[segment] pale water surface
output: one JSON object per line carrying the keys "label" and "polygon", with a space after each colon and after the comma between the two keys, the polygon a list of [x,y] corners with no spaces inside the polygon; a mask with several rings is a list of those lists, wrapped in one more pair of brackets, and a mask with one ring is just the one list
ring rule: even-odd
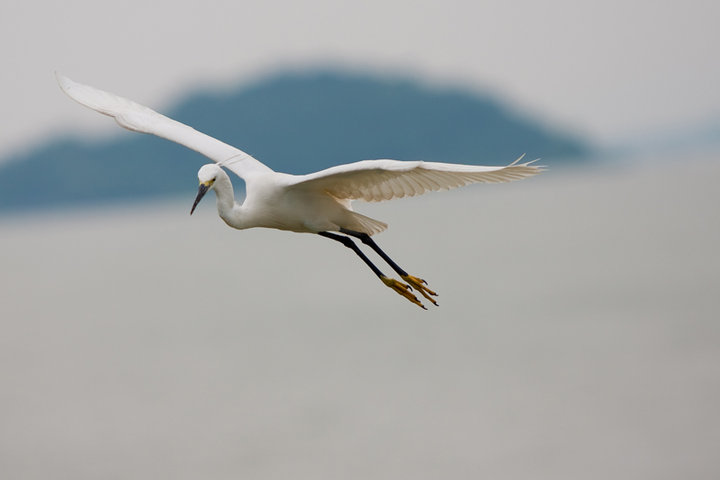
{"label": "pale water surface", "polygon": [[440,307],[424,312],[382,286],[352,253],[336,243],[314,236],[268,231],[232,231],[216,218],[211,201],[190,218],[191,190],[184,202],[0,220],[0,477],[10,479],[274,479],[331,478],[354,479],[643,479],[718,478],[720,474],[720,254],[720,164],[718,157],[621,168],[555,172],[514,184],[471,187],[460,191],[356,208],[392,225],[377,241],[412,273],[425,277],[440,294]]}

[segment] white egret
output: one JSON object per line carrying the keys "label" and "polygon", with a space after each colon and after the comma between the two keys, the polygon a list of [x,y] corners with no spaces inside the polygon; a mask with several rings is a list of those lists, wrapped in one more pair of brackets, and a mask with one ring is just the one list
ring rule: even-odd
{"label": "white egret", "polygon": [[[219,216],[230,226],[237,229],[260,227],[315,234],[338,241],[355,252],[372,270],[383,283],[418,306],[426,308],[410,290],[414,289],[436,306],[435,295],[421,278],[410,275],[387,256],[370,237],[386,229],[386,224],[353,211],[350,202],[356,199],[373,202],[418,195],[431,191],[445,190],[479,182],[505,182],[525,178],[541,172],[542,167],[520,162],[522,156],[507,166],[478,166],[418,161],[368,160],[333,167],[308,175],[294,175],[276,172],[244,152],[132,101],[98,89],[77,83],[57,73],[58,84],[68,96],[87,107],[114,118],[121,127],[137,132],[153,134],[178,143],[205,155],[216,163],[205,165],[198,171],[199,189],[190,214],[208,191],[215,190]],[[355,237],[375,251],[406,283],[387,276],[370,261],[350,237]],[[245,180],[246,196],[242,204],[236,203],[230,178],[221,167],[226,168]]]}

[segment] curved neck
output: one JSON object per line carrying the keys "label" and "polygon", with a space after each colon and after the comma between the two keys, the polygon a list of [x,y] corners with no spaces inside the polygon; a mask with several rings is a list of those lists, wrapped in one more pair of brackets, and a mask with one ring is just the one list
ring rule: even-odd
{"label": "curved neck", "polygon": [[233,186],[228,175],[221,171],[221,172],[216,178],[213,188],[216,194],[218,213],[224,220],[230,216],[236,204],[235,202]]}
{"label": "curved neck", "polygon": [[216,194],[218,214],[226,224],[234,228],[241,229],[248,228],[246,220],[243,215],[242,205],[235,202],[234,191],[230,178],[223,170],[217,177],[213,188]]}

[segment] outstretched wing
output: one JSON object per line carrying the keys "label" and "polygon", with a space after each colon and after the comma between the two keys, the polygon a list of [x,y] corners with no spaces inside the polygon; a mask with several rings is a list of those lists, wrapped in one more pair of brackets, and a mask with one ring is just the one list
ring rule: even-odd
{"label": "outstretched wing", "polygon": [[198,131],[186,125],[160,114],[149,108],[111,93],[77,83],[68,78],[56,73],[57,80],[62,90],[70,97],[81,104],[106,115],[113,117],[119,125],[127,129],[138,132],[152,134],[173,141],[202,154],[232,171],[243,179],[251,172],[268,172],[272,170],[248,154],[236,148]]}
{"label": "outstretched wing", "polygon": [[360,199],[370,202],[374,202],[418,195],[431,191],[446,190],[474,183],[493,183],[517,180],[536,175],[542,171],[542,167],[533,165],[533,162],[519,163],[524,155],[505,167],[481,166],[414,161],[380,160],[366,160],[330,168],[311,174],[294,177],[288,188],[323,191],[339,199]]}

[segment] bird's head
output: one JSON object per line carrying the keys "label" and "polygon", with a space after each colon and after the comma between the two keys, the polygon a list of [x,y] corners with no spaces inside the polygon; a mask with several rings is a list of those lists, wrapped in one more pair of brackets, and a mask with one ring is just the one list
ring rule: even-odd
{"label": "bird's head", "polygon": [[192,214],[199,203],[206,193],[213,188],[217,179],[222,173],[222,169],[215,164],[208,164],[203,166],[202,166],[198,172],[199,188],[198,193],[191,209],[190,214]]}

